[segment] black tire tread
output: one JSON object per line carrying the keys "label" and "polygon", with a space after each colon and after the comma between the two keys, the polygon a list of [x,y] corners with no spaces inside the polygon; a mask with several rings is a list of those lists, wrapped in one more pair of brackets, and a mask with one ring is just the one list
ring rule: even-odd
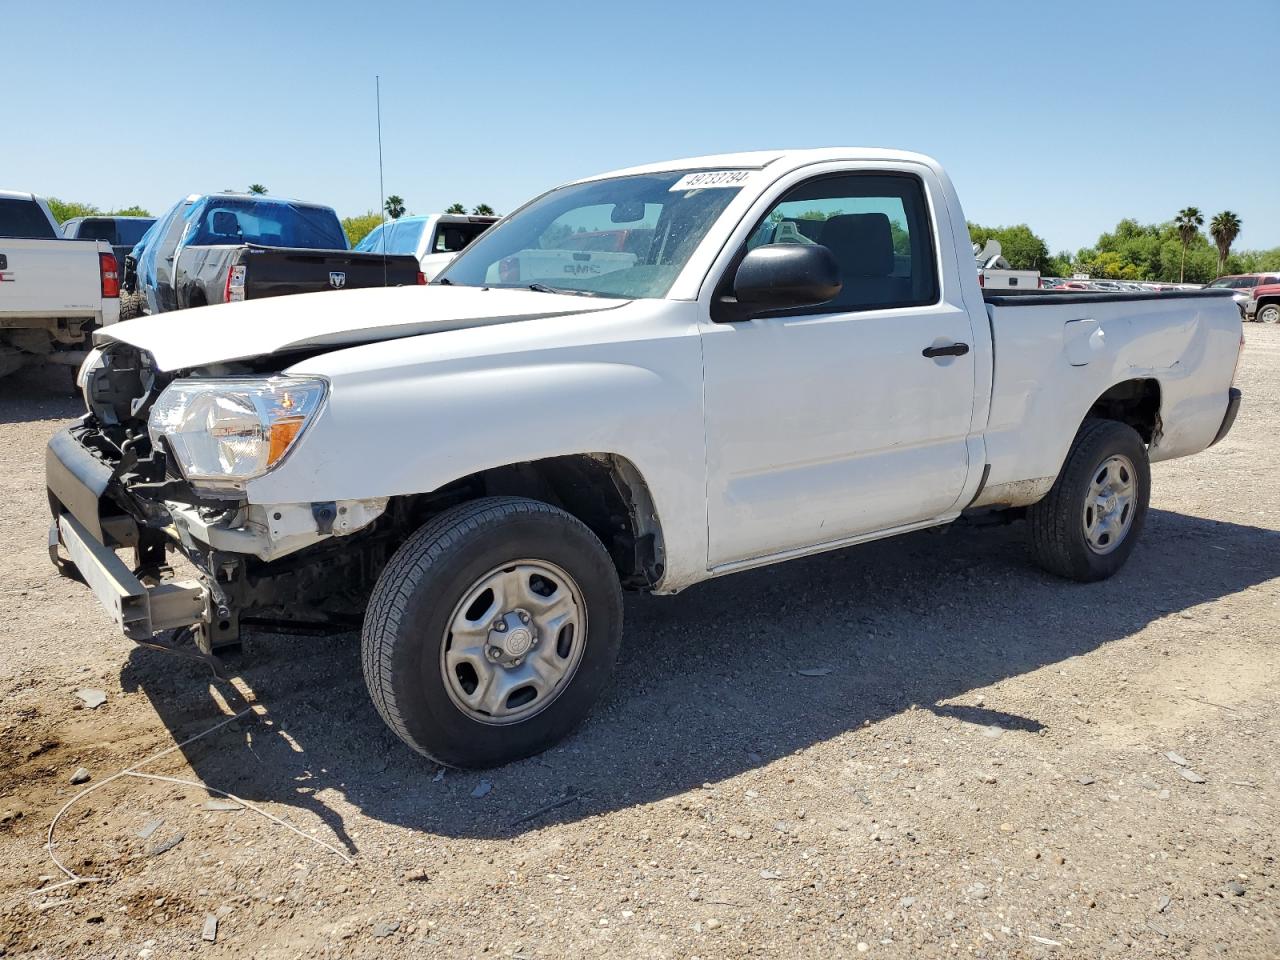
{"label": "black tire tread", "polygon": [[423,525],[398,550],[380,576],[369,601],[362,629],[362,665],[367,687],[375,707],[386,724],[406,743],[425,757],[443,765],[452,765],[434,755],[410,733],[396,706],[392,683],[392,655],[400,623],[416,586],[430,575],[431,568],[469,536],[482,528],[520,515],[547,514],[569,520],[599,542],[592,531],[570,514],[548,503],[521,497],[503,496],[481,498],[446,510]]}
{"label": "black tire tread", "polygon": [[123,321],[137,318],[144,315],[143,306],[146,297],[140,292],[129,293],[121,290],[120,299],[120,308],[119,319]]}

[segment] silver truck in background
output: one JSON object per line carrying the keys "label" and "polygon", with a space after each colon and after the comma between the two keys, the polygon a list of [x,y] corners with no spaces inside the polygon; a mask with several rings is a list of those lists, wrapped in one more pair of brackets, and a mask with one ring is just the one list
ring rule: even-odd
{"label": "silver truck in background", "polygon": [[91,331],[119,320],[119,271],[111,244],[105,240],[65,240],[45,200],[31,193],[0,190],[0,376],[6,376],[31,361],[57,362],[77,367],[85,358]]}
{"label": "silver truck in background", "polygon": [[989,239],[985,245],[973,244],[973,249],[980,287],[993,290],[1012,289],[1038,289],[1042,287],[1041,275],[1038,271],[1012,269],[1010,263],[1003,257],[1001,244],[996,239]]}

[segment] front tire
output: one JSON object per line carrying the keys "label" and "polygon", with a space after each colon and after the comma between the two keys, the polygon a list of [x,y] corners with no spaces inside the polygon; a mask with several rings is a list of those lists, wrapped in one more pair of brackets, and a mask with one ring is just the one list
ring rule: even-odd
{"label": "front tire", "polygon": [[1270,303],[1261,307],[1256,314],[1256,320],[1260,322],[1273,324],[1280,323],[1280,304]]}
{"label": "front tire", "polygon": [[1146,447],[1138,433],[1126,424],[1108,420],[1087,420],[1078,433],[1060,473],[1048,495],[1027,510],[1028,530],[1033,558],[1044,569],[1059,576],[1085,582],[1103,580],[1122,568],[1140,535],[1149,504],[1150,470]]}
{"label": "front tire", "polygon": [[620,646],[622,618],[621,588],[606,548],[582,522],[549,504],[520,497],[484,498],[449,510],[422,526],[395,554],[375,585],[362,630],[363,673],[375,707],[389,727],[411,748],[437,762],[454,767],[486,767],[508,763],[546,750],[584,719],[607,684]]}

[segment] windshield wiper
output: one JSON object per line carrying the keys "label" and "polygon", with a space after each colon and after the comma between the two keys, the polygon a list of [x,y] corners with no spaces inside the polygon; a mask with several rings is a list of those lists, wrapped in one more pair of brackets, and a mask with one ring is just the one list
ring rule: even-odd
{"label": "windshield wiper", "polygon": [[452,281],[445,277],[441,277],[432,282],[438,286],[449,285],[453,285]]}
{"label": "windshield wiper", "polygon": [[600,295],[594,292],[578,289],[553,287],[540,283],[536,282],[528,285],[528,289],[537,292],[593,297]]}

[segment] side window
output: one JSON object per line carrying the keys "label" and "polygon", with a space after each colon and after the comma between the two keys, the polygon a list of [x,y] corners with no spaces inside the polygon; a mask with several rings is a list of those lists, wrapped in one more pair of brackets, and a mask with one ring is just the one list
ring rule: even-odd
{"label": "side window", "polygon": [[936,304],[939,294],[934,248],[922,183],[910,175],[852,174],[817,178],[791,189],[763,219],[747,241],[747,250],[766,244],[819,244],[829,248],[839,265],[843,288],[835,300],[807,312],[840,312]]}

